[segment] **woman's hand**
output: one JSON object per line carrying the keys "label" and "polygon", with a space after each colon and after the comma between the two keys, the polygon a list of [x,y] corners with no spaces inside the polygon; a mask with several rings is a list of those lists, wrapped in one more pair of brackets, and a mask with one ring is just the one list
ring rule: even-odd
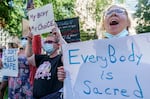
{"label": "woman's hand", "polygon": [[57,38],[61,38],[62,36],[60,31],[58,27],[56,25],[52,30],[52,34],[56,36]]}
{"label": "woman's hand", "polygon": [[67,43],[62,36],[61,32],[56,23],[55,24],[55,25],[53,29],[52,30],[52,34],[56,36],[59,40],[59,44],[67,44]]}
{"label": "woman's hand", "polygon": [[57,70],[57,76],[59,81],[64,81],[65,77],[66,79],[66,74],[64,70],[64,68],[65,67],[61,66],[57,68],[58,72]]}

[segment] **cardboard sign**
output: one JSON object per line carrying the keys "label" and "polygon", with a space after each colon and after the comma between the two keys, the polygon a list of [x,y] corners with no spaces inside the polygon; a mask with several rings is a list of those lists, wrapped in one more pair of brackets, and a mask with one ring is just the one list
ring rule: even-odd
{"label": "cardboard sign", "polygon": [[17,54],[18,49],[3,49],[2,61],[3,63],[3,68],[1,72],[2,75],[5,76],[12,76],[17,77],[18,75],[18,52]]}
{"label": "cardboard sign", "polygon": [[61,32],[63,37],[67,43],[75,42],[79,42],[80,40],[80,35],[79,22],[79,18],[77,17],[78,18],[73,18],[62,20],[60,20],[56,22]]}
{"label": "cardboard sign", "polygon": [[142,35],[131,36],[113,39],[107,39],[90,41],[63,45],[63,54],[65,70],[67,74],[67,76],[64,83],[64,98],[67,99],[149,99],[150,97],[150,90],[149,92],[150,86],[149,87],[150,81],[150,76],[149,78],[150,72],[150,34],[140,34]]}
{"label": "cardboard sign", "polygon": [[22,36],[27,36],[27,35],[29,32],[29,21],[25,19],[22,19]]}
{"label": "cardboard sign", "polygon": [[34,35],[42,34],[48,32],[50,32],[55,24],[54,22],[54,18],[53,9],[51,4],[47,4],[49,5],[46,5],[40,8],[34,9],[30,11],[29,12],[29,20],[31,31]]}

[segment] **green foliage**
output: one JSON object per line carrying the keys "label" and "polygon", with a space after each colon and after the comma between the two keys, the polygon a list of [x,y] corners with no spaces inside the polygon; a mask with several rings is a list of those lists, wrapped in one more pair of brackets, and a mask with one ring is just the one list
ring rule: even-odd
{"label": "green foliage", "polygon": [[98,38],[95,32],[95,31],[94,29],[94,33],[88,33],[91,31],[86,32],[88,31],[84,31],[82,30],[80,31],[81,35],[80,33],[81,41],[93,40]]}
{"label": "green foliage", "polygon": [[[27,9],[26,11],[27,0],[13,0],[13,5],[15,6],[9,7],[8,3],[4,0],[5,1],[0,1],[0,13],[1,11],[0,17],[4,18],[5,20],[6,25],[5,30],[6,28],[8,32],[9,30],[10,35],[16,36],[20,37],[22,34],[22,18],[27,18]],[[53,5],[54,14],[56,19],[54,20],[59,20],[72,17],[75,15],[74,12],[74,4],[75,0],[34,0],[34,4],[35,8],[38,8],[45,5],[49,3],[52,3]]]}
{"label": "green foliage", "polygon": [[43,4],[44,5],[50,3],[52,3],[54,12],[55,20],[57,20],[55,21],[60,20],[68,18],[71,18],[75,16],[74,10],[75,0],[42,0]]}
{"label": "green foliage", "polygon": [[0,14],[1,12],[0,17],[3,18],[5,17],[5,21],[9,20],[8,19],[9,11],[7,5],[3,2],[1,0],[0,5]]}
{"label": "green foliage", "polygon": [[41,38],[46,38],[50,33],[45,33],[41,35],[43,37]]}
{"label": "green foliage", "polygon": [[18,36],[18,37],[22,36],[22,18],[25,18],[27,14],[26,7],[26,2],[27,4],[26,0],[13,0],[13,2],[12,6],[8,5],[8,4],[7,0],[3,0],[5,1],[1,1],[0,4],[0,12],[2,12],[1,16],[0,17],[3,17],[1,18],[5,19],[6,26],[3,28],[8,31],[10,35],[14,36]]}
{"label": "green foliage", "polygon": [[86,23],[83,23],[87,21],[85,20],[84,22],[80,22],[81,26],[80,34],[81,38],[82,41],[95,39],[99,38],[97,36],[97,32],[100,32],[98,31],[97,30],[97,26],[99,25],[102,15],[102,14],[106,7],[112,3],[112,0],[93,0],[89,5],[87,2],[87,6],[86,6],[88,14],[90,14],[88,15],[93,17],[91,18],[95,21],[92,22],[96,22],[95,25],[96,23],[96,27],[84,30],[86,29],[82,27],[84,25],[81,25]]}
{"label": "green foliage", "polygon": [[150,4],[149,0],[139,0],[139,2],[137,6],[138,8],[135,14],[136,17],[138,18],[137,23],[137,28],[136,26],[137,33],[139,33],[150,32]]}
{"label": "green foliage", "polygon": [[119,3],[123,4],[125,1],[126,0],[118,0]]}
{"label": "green foliage", "polygon": [[94,14],[97,22],[100,22],[102,14],[106,7],[112,3],[112,0],[96,0],[95,3],[96,1],[95,12]]}
{"label": "green foliage", "polygon": [[[10,35],[16,36],[20,37],[22,34],[22,18],[27,18],[27,12],[26,8],[27,0],[13,0],[14,3],[12,7],[10,7],[6,1],[8,0],[1,0],[0,3],[0,13],[1,11],[0,17],[4,18],[5,20],[6,25],[5,29],[7,29],[9,31]],[[52,3],[53,7],[54,14],[55,18],[56,21],[68,18],[78,17],[75,14],[75,10],[74,12],[76,0],[34,0],[34,4],[35,8],[38,8],[45,5],[49,3]],[[89,10],[89,14],[91,14],[93,19],[96,20],[97,24],[100,21],[101,17],[101,13],[104,9],[106,5],[110,4],[113,1],[111,0],[93,0],[91,4],[87,3],[90,5],[86,8]],[[82,25],[85,23],[81,22],[80,21],[80,26],[81,40],[83,41],[92,39],[96,39],[97,38],[96,33],[96,27],[92,29],[89,29],[85,31],[83,30]],[[78,6],[80,6],[79,4]]]}

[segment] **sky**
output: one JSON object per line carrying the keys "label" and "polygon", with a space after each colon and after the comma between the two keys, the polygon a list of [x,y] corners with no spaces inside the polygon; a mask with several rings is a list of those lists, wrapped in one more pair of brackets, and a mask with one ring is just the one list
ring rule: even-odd
{"label": "sky", "polygon": [[132,12],[130,13],[134,13],[136,10],[136,6],[138,2],[138,0],[125,0],[125,4],[128,10]]}
{"label": "sky", "polygon": [[[138,0],[125,0],[125,3],[124,4],[128,11],[129,9],[130,13],[134,13],[136,10],[136,6],[138,2]],[[114,0],[114,3],[118,3],[119,0]]]}

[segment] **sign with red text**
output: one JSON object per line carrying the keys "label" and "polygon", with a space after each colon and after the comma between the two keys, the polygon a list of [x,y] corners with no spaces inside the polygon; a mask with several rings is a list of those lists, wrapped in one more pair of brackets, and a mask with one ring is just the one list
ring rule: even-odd
{"label": "sign with red text", "polygon": [[34,9],[30,11],[29,12],[29,22],[32,34],[36,35],[41,34],[48,32],[50,32],[52,29],[55,23],[54,18],[53,9],[51,4],[47,4],[49,5],[46,5],[40,8]]}
{"label": "sign with red text", "polygon": [[66,73],[66,78],[64,82],[64,99],[149,99],[150,97],[150,90],[149,92],[150,86],[149,87],[150,81],[150,76],[149,78],[150,72],[150,34],[142,34],[138,35],[119,38],[106,39],[100,40],[96,40],[83,42],[73,43],[63,45],[63,50],[64,66]]}
{"label": "sign with red text", "polygon": [[80,41],[80,35],[79,22],[79,18],[77,17],[75,18],[71,18],[63,20],[56,21],[57,24],[60,30],[63,37],[67,43],[78,42]]}
{"label": "sign with red text", "polygon": [[1,73],[3,76],[12,76],[17,77],[18,75],[18,52],[17,54],[18,50],[19,49],[3,49],[3,53],[2,58],[3,67]]}

